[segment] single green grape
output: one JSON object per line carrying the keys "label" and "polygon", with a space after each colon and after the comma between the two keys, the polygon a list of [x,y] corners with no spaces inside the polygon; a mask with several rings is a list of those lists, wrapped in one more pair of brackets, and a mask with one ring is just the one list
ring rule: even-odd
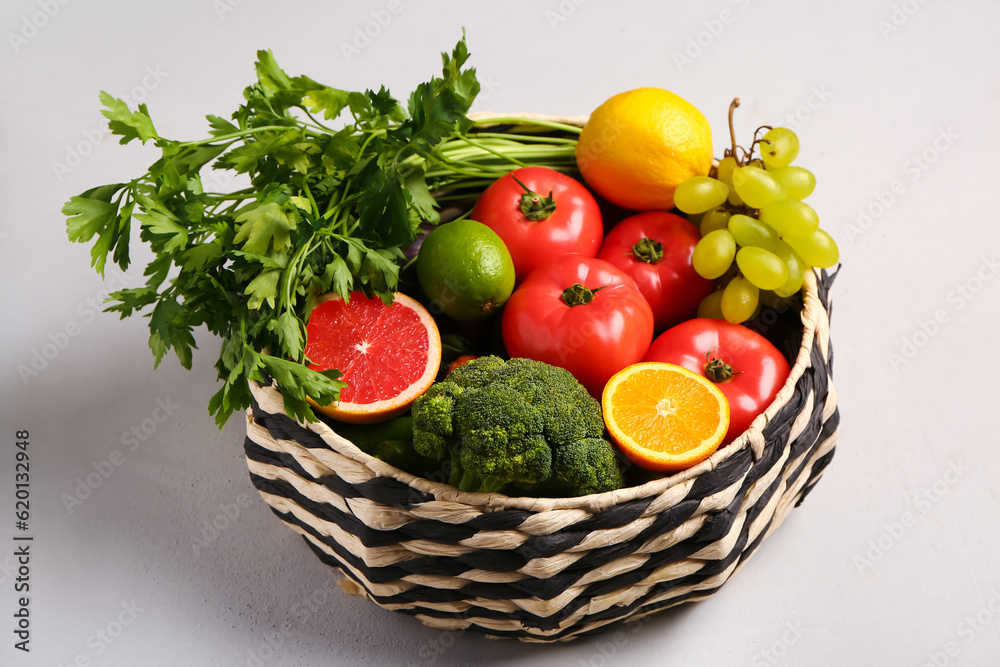
{"label": "single green grape", "polygon": [[787,194],[784,188],[773,176],[763,169],[753,166],[744,166],[735,170],[732,176],[734,189],[744,203],[752,208],[759,209],[770,202],[787,198]]}
{"label": "single green grape", "polygon": [[763,248],[757,247],[741,247],[736,255],[737,265],[745,278],[758,288],[772,290],[783,286],[788,278],[788,274],[785,262],[775,254]]}
{"label": "single green grape", "polygon": [[704,318],[721,320],[725,318],[722,312],[721,303],[723,295],[723,290],[717,290],[708,295],[700,302],[696,316],[699,318]]}
{"label": "single green grape", "polygon": [[815,176],[807,169],[793,165],[785,167],[768,167],[767,171],[784,187],[790,199],[803,200],[814,191],[816,183]]}
{"label": "single green grape", "polygon": [[721,302],[721,311],[726,320],[733,323],[741,323],[751,318],[756,311],[759,303],[759,289],[743,276],[738,275],[728,282],[722,293]]}
{"label": "single green grape", "polygon": [[803,283],[805,267],[795,250],[785,241],[781,239],[772,250],[784,263],[787,270],[788,277],[783,285],[774,289],[774,293],[780,297],[788,297],[793,295],[800,291]]}
{"label": "single green grape", "polygon": [[759,144],[762,159],[767,167],[785,167],[792,163],[799,153],[799,143],[797,135],[790,129],[782,127],[776,127],[767,132]]}
{"label": "single green grape", "polygon": [[728,222],[727,227],[738,245],[742,247],[757,247],[770,250],[779,242],[779,235],[773,228],[757,219],[743,214],[735,214],[730,217]]}
{"label": "single green grape", "polygon": [[810,236],[819,226],[819,219],[814,209],[806,203],[790,199],[783,199],[768,203],[760,209],[760,219],[775,229],[784,238],[804,238]]}
{"label": "single green grape", "polygon": [[734,206],[740,206],[744,203],[733,187],[732,179],[732,175],[734,171],[739,165],[735,157],[728,156],[719,161],[717,169],[717,178],[730,188],[728,199],[729,203]]}
{"label": "single green grape", "polygon": [[828,268],[837,264],[839,260],[839,249],[833,238],[825,231],[817,228],[810,236],[794,238],[790,237],[785,240],[796,252],[806,265],[819,268]]}
{"label": "single green grape", "polygon": [[699,223],[700,235],[705,236],[711,232],[720,229],[726,229],[729,220],[732,214],[729,210],[721,206],[718,206],[707,211],[703,214]]}
{"label": "single green grape", "polygon": [[702,213],[723,203],[728,199],[729,187],[719,180],[706,176],[696,176],[683,181],[676,189],[674,193],[674,203],[677,208],[686,213],[691,214]]}
{"label": "single green grape", "polygon": [[706,279],[714,279],[723,275],[732,263],[736,253],[736,244],[731,234],[724,228],[710,233],[699,240],[693,251],[692,258],[692,264],[697,273]]}

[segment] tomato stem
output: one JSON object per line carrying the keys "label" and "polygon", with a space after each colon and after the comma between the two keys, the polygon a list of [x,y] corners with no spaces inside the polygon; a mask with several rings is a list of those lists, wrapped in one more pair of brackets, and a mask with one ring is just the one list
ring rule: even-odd
{"label": "tomato stem", "polygon": [[706,362],[705,371],[706,375],[712,382],[717,383],[725,382],[730,379],[736,374],[742,373],[742,371],[734,371],[731,366],[712,354],[718,350],[718,348],[706,353]]}
{"label": "tomato stem", "polygon": [[519,208],[528,220],[535,221],[540,221],[548,218],[556,211],[556,206],[551,189],[547,197],[543,197],[530,189],[517,178],[512,176],[515,181],[524,191],[521,197]]}
{"label": "tomato stem", "polygon": [[655,264],[662,260],[663,256],[663,247],[661,243],[647,237],[643,237],[640,241],[633,245],[632,249],[632,253],[636,260],[651,264]]}
{"label": "tomato stem", "polygon": [[586,305],[592,302],[595,294],[599,291],[608,287],[612,283],[593,289],[589,289],[580,283],[576,283],[564,290],[561,297],[564,303],[571,307],[582,305]]}

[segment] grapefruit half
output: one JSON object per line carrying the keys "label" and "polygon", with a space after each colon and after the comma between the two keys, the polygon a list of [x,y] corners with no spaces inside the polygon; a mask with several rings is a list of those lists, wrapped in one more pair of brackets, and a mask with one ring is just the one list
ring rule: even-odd
{"label": "grapefruit half", "polygon": [[337,420],[353,423],[372,423],[386,420],[404,413],[418,396],[423,394],[433,383],[440,367],[442,350],[439,330],[430,313],[415,300],[401,293],[395,293],[393,303],[386,307],[379,298],[370,299],[362,292],[351,292],[349,302],[334,293],[319,299],[306,326],[307,344],[305,352],[310,368],[317,370],[339,369],[343,374],[341,380],[348,384],[341,391],[339,400],[323,406],[310,399],[315,409]]}

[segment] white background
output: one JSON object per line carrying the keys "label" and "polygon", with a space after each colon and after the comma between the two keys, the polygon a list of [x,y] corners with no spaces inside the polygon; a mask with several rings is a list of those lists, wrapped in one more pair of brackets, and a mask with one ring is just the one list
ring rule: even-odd
{"label": "white background", "polygon": [[[0,485],[0,665],[407,665],[452,664],[901,665],[996,665],[1000,659],[1000,437],[996,428],[998,312],[996,172],[1000,99],[1000,6],[995,1],[699,2],[429,2],[371,3],[235,0],[123,3],[106,0],[7,0],[0,11],[2,87],[0,110],[0,256],[3,320]],[[205,408],[215,384],[216,341],[203,334],[191,373],[169,358],[154,373],[144,321],[95,312],[107,290],[140,282],[144,252],[124,277],[102,281],[89,266],[89,247],[67,242],[61,203],[87,188],[136,176],[157,156],[152,146],[120,146],[103,132],[97,91],[147,102],[159,133],[179,140],[205,137],[204,114],[230,115],[253,76],[255,50],[270,47],[285,70],[349,90],[386,85],[399,98],[439,69],[439,52],[453,47],[463,27],[485,91],[475,109],[585,114],[616,92],[647,85],[669,88],[702,109],[714,128],[717,156],[728,142],[725,115],[731,97],[741,96],[736,129],[744,141],[760,124],[790,124],[802,139],[799,163],[814,170],[820,184],[810,201],[842,248],[843,269],[834,288],[833,343],[842,428],[837,454],[820,484],[734,579],[711,599],[657,615],[635,631],[546,647],[438,632],[341,591],[334,575],[265,506],[250,484],[242,454],[243,426],[238,414],[220,434]],[[30,429],[32,462],[31,654],[14,651],[13,444],[15,429]],[[69,508],[67,496],[88,496]]]}

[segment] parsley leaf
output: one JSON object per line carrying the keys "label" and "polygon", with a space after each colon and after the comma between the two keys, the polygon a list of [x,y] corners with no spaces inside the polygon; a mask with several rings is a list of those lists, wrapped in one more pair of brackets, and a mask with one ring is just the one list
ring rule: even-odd
{"label": "parsley leaf", "polygon": [[[144,103],[133,110],[122,100],[101,92],[102,113],[121,144],[152,141],[161,154],[146,172],[129,181],[90,188],[63,205],[68,239],[91,244],[92,265],[102,276],[109,257],[124,270],[129,267],[132,218],[139,223],[139,237],[154,254],[143,270],[147,284],[110,293],[107,309],[123,318],[142,313],[149,321],[149,344],[156,367],[172,349],[183,367],[191,368],[195,328],[203,326],[223,341],[215,367],[222,385],[207,406],[221,428],[232,414],[251,405],[250,383],[276,383],[289,415],[302,420],[316,420],[306,397],[323,404],[337,399],[344,385],[337,370],[317,372],[305,360],[306,324],[317,298],[330,290],[348,299],[357,290],[391,304],[405,259],[403,249],[410,246],[421,223],[439,223],[437,190],[468,191],[524,163],[466,138],[473,126],[466,114],[480,89],[463,36],[451,53],[443,53],[441,74],[418,86],[403,104],[383,86],[363,91],[345,91],[302,76],[288,76],[269,50],[257,51],[256,81],[243,90],[243,102],[228,118],[208,113],[206,137],[184,142],[159,135]],[[572,167],[572,142],[546,146],[538,135],[525,148],[536,164]],[[223,191],[236,175],[250,186]],[[337,130],[324,124],[332,119],[343,125]],[[505,150],[518,144],[504,138]],[[551,134],[551,124],[539,131]]]}

